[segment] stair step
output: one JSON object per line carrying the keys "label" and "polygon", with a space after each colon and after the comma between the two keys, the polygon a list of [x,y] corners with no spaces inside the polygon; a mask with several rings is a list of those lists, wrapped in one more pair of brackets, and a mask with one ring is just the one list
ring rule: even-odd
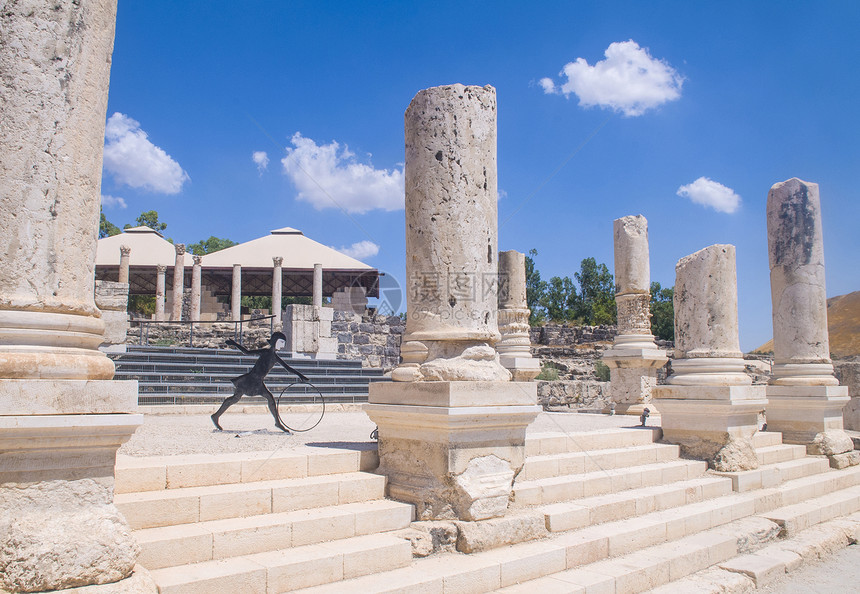
{"label": "stair step", "polygon": [[207,521],[197,523],[137,530],[133,533],[141,547],[140,564],[149,569],[155,569],[228,558],[383,532],[408,527],[413,517],[412,505],[390,501],[380,500],[328,507],[239,518]]}
{"label": "stair step", "polygon": [[582,528],[587,526],[639,516],[653,512],[723,496],[732,493],[731,480],[721,477],[705,477],[664,485],[653,486],[545,506],[542,510],[545,516],[546,528],[552,532],[558,532]]}
{"label": "stair step", "polygon": [[304,446],[273,452],[247,452],[212,455],[205,454],[141,457],[118,455],[115,472],[115,490],[116,494],[190,487],[197,487],[305,477],[354,472],[374,469],[378,465],[377,444],[368,442],[353,444],[356,449],[333,448],[319,448]]}
{"label": "stair step", "polygon": [[160,594],[209,594],[216,591],[231,592],[257,592],[272,594],[329,583],[407,566],[412,561],[411,544],[404,539],[387,534],[373,534],[329,542],[194,564],[154,570],[151,573],[159,588]]}
{"label": "stair step", "polygon": [[752,491],[747,493],[756,499],[756,513],[760,514],[771,511],[777,508],[797,504],[838,491],[860,485],[860,467],[851,467],[841,470],[829,470],[823,473],[786,481],[775,487]]}
{"label": "stair step", "polygon": [[757,449],[765,447],[780,445],[782,444],[782,433],[773,431],[757,431],[752,438],[753,447]]}
{"label": "stair step", "polygon": [[823,457],[806,457],[775,464],[766,465],[754,470],[734,472],[712,472],[716,475],[730,477],[732,480],[733,490],[742,492],[775,486],[785,481],[821,473],[829,470],[829,461]]}
{"label": "stair step", "polygon": [[791,538],[795,536],[798,532],[822,522],[853,513],[860,510],[860,486],[855,486],[795,504],[782,507],[760,515],[780,525],[782,529],[779,535]]}
{"label": "stair step", "polygon": [[517,480],[514,485],[514,496],[517,505],[535,505],[555,503],[637,488],[652,486],[700,477],[708,467],[705,462],[690,460],[678,460],[627,468],[604,470],[581,474],[522,481]]}
{"label": "stair step", "polygon": [[760,465],[769,465],[804,458],[806,455],[806,447],[802,445],[781,444],[779,445],[754,448]]}
{"label": "stair step", "polygon": [[555,433],[551,432],[534,434],[526,436],[525,447],[527,456],[556,454],[572,452],[581,452],[613,448],[620,448],[647,445],[659,440],[662,436],[662,430],[658,427],[632,427],[624,428],[601,429],[597,431],[573,433]]}
{"label": "stair step", "polygon": [[139,529],[184,524],[203,521],[232,518],[291,511],[380,499],[384,497],[385,480],[383,476],[366,473],[345,473],[313,477],[198,487],[193,487],[135,493],[120,493],[115,496],[114,503],[123,514],[133,529]]}
{"label": "stair step", "polygon": [[526,480],[530,480],[576,474],[648,464],[679,459],[679,446],[670,444],[650,443],[646,445],[606,449],[589,452],[571,452],[555,454],[528,456],[525,461],[524,467],[520,476]]}

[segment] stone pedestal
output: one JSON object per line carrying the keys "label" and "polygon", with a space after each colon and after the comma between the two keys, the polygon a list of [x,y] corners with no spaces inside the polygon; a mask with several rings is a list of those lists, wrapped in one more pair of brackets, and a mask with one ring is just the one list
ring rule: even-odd
{"label": "stone pedestal", "polygon": [[536,383],[530,382],[458,382],[375,382],[371,384],[369,402],[364,409],[379,428],[380,472],[388,477],[388,493],[390,497],[415,504],[418,519],[447,519],[480,520],[505,515],[514,477],[522,469],[525,453],[525,430],[541,410],[537,405]]}
{"label": "stone pedestal", "polygon": [[540,374],[540,361],[532,356],[530,350],[529,321],[530,311],[527,306],[525,262],[524,254],[512,250],[499,253],[499,275],[498,324],[501,338],[495,347],[499,355],[499,363],[510,372],[514,381],[530,381]]}
{"label": "stone pedestal", "polygon": [[95,281],[95,302],[100,311],[105,327],[103,342],[101,346],[110,345],[125,345],[128,327],[128,300],[129,284],[107,281]]}

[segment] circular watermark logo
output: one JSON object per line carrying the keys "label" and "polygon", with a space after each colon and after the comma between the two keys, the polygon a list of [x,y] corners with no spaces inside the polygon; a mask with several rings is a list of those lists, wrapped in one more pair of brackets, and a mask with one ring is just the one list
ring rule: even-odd
{"label": "circular watermark logo", "polygon": [[378,315],[392,316],[397,314],[403,304],[404,294],[399,282],[393,275],[381,271],[364,273],[354,279],[346,293],[349,310],[360,314],[364,312],[368,305],[368,293],[378,293],[376,311]]}

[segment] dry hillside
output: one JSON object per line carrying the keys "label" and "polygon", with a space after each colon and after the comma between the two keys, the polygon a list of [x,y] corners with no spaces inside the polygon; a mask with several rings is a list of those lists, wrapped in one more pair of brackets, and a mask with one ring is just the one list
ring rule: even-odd
{"label": "dry hillside", "polygon": [[[828,310],[828,325],[831,356],[838,359],[860,356],[860,290],[848,294],[834,297],[827,300]],[[772,352],[773,345],[771,340],[754,351],[763,353]]]}

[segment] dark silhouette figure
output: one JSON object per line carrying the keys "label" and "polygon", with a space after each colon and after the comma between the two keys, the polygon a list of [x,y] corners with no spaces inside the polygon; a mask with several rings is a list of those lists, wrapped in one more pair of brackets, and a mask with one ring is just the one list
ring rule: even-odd
{"label": "dark silhouette figure", "polygon": [[646,426],[646,422],[648,418],[650,415],[650,409],[646,407],[640,416],[641,426],[644,427]]}
{"label": "dark silhouette figure", "polygon": [[231,406],[239,401],[243,395],[257,395],[266,397],[269,410],[275,421],[275,426],[285,432],[290,433],[288,428],[281,421],[273,395],[265,385],[263,380],[272,369],[277,362],[288,371],[299,377],[303,382],[308,382],[307,377],[291,367],[280,358],[276,351],[280,343],[286,343],[286,336],[280,332],[274,332],[269,340],[269,348],[250,351],[231,339],[227,339],[226,343],[237,348],[246,355],[259,355],[259,358],[249,372],[231,380],[235,387],[235,391],[233,395],[225,399],[221,407],[210,417],[218,430],[222,430],[219,421],[220,416]]}

